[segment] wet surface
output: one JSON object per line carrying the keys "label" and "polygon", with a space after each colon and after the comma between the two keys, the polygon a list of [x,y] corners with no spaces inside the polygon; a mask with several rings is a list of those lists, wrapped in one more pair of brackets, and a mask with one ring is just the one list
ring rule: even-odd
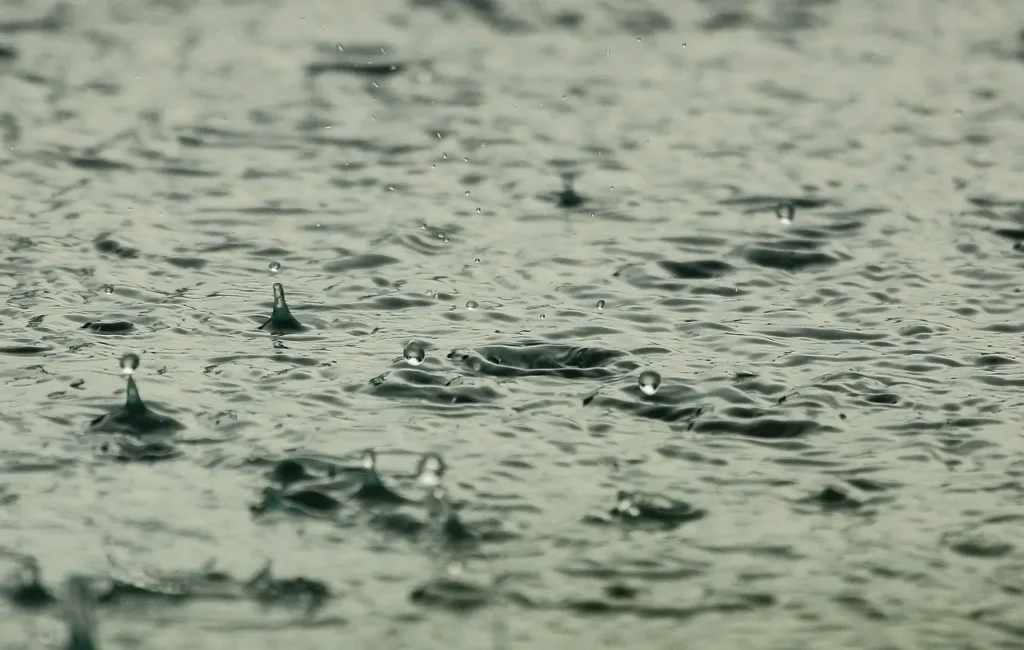
{"label": "wet surface", "polygon": [[[678,648],[680,643],[721,648],[1024,648],[1021,369],[1024,172],[1024,5],[1007,1],[876,3],[841,1],[527,3],[457,0],[56,3],[0,0],[0,278],[0,362],[6,401],[0,428],[0,630],[6,648],[335,648]],[[142,358],[127,380],[116,362],[127,352]],[[430,451],[443,457],[443,471],[423,472]]]}

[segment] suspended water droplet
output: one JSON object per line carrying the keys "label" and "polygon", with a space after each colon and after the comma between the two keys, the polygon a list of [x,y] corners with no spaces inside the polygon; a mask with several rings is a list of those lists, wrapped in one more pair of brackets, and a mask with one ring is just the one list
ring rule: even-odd
{"label": "suspended water droplet", "polygon": [[475,258],[474,263],[479,264],[481,263],[481,258]]}
{"label": "suspended water droplet", "polygon": [[432,488],[440,485],[444,474],[447,468],[442,458],[437,453],[425,453],[418,462],[417,473],[417,482],[425,487]]}
{"label": "suspended water droplet", "polygon": [[130,375],[133,374],[140,364],[140,357],[134,353],[126,353],[121,357],[119,362],[122,373],[126,375]]}
{"label": "suspended water droplet", "polygon": [[468,190],[465,191],[465,196],[470,196],[471,192]]}
{"label": "suspended water droplet", "polygon": [[108,284],[109,285],[104,285],[103,290],[105,294],[112,294],[114,291],[114,287]]}
{"label": "suspended water droplet", "polygon": [[606,301],[602,299],[600,299],[599,301],[598,299],[596,306],[598,310],[602,310],[604,309],[606,305]]}
{"label": "suspended water droplet", "polygon": [[795,214],[795,207],[792,203],[787,201],[777,205],[775,209],[775,213],[780,223],[787,225],[791,224],[793,222]]}
{"label": "suspended water droplet", "polygon": [[479,304],[475,301],[471,300],[466,303],[466,309],[471,311],[476,310],[479,308]]}
{"label": "suspended water droplet", "polygon": [[406,345],[403,351],[403,355],[407,363],[412,366],[418,366],[425,360],[425,350],[423,345],[416,341],[409,341]]}
{"label": "suspended water droplet", "polygon": [[269,268],[270,272],[276,274],[281,270],[281,264],[276,261],[269,263]]}
{"label": "suspended water droplet", "polygon": [[375,470],[376,464],[376,452],[372,449],[367,449],[362,452],[361,459],[361,464],[364,470],[371,471]]}
{"label": "suspended water droplet", "polygon": [[476,213],[479,214],[483,213],[482,212],[482,209],[479,207],[476,208]]}
{"label": "suspended water droplet", "polygon": [[644,370],[639,377],[638,384],[641,391],[646,395],[650,396],[655,394],[659,388],[661,383],[661,378],[659,374],[652,370]]}

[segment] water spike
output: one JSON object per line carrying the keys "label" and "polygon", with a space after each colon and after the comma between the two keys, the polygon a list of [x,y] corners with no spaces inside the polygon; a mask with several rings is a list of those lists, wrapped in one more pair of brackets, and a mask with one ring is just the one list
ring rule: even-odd
{"label": "water spike", "polygon": [[126,395],[125,410],[134,411],[139,411],[146,410],[146,406],[141,397],[133,376],[128,376],[126,387]]}
{"label": "water spike", "polygon": [[64,611],[68,627],[68,640],[65,646],[66,650],[98,650],[99,646],[96,639],[95,597],[87,580],[80,576],[70,576],[66,582],[64,592]]}
{"label": "water spike", "polygon": [[363,469],[363,483],[353,495],[352,498],[366,502],[381,504],[406,504],[409,500],[391,489],[384,484],[376,470],[376,452],[372,449],[367,449],[362,452],[361,462]]}
{"label": "water spike", "polygon": [[259,329],[268,329],[275,333],[283,333],[304,331],[306,328],[293,317],[287,304],[284,290],[282,283],[275,283],[273,287],[274,301],[273,310],[270,318],[261,325]]}

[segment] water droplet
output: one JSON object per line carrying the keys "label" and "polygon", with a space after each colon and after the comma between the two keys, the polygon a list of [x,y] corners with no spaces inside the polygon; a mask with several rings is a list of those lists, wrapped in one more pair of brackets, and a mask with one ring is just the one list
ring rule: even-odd
{"label": "water droplet", "polygon": [[422,344],[416,341],[408,342],[403,351],[403,355],[407,363],[412,366],[418,366],[425,360],[425,350]]}
{"label": "water droplet", "polygon": [[479,304],[475,301],[471,300],[466,303],[466,309],[471,311],[476,310],[479,308]]}
{"label": "water droplet", "polygon": [[374,471],[376,464],[376,452],[372,449],[367,449],[362,452],[361,459],[361,464],[365,471]]}
{"label": "water droplet", "polygon": [[440,486],[444,474],[446,470],[446,466],[442,458],[437,453],[427,453],[422,456],[418,463],[417,472],[417,480],[422,486],[430,488]]}
{"label": "water droplet", "polygon": [[479,207],[476,208],[476,213],[479,214],[483,213],[482,212],[482,209]]}
{"label": "water droplet", "polygon": [[269,264],[269,269],[271,273],[278,273],[281,269],[281,263],[274,261]]}
{"label": "water droplet", "polygon": [[641,391],[646,395],[651,396],[655,394],[659,388],[661,383],[661,378],[659,374],[652,370],[645,370],[640,374],[638,384]]}
{"label": "water droplet", "polygon": [[140,364],[140,359],[138,355],[134,353],[126,353],[121,358],[119,363],[122,373],[128,375],[133,374]]}
{"label": "water droplet", "polygon": [[776,206],[775,213],[780,223],[787,225],[791,224],[793,222],[795,214],[795,206],[790,202],[783,202]]}
{"label": "water droplet", "polygon": [[475,258],[474,263],[478,264],[481,263],[481,259],[479,258]]}
{"label": "water droplet", "polygon": [[104,285],[103,289],[104,293],[109,294],[113,294],[114,290],[113,286],[109,285]]}
{"label": "water droplet", "polygon": [[606,301],[602,299],[601,299],[597,301],[597,309],[602,310],[604,309],[606,305]]}
{"label": "water droplet", "polygon": [[465,196],[470,196],[471,192],[468,190],[465,191]]}

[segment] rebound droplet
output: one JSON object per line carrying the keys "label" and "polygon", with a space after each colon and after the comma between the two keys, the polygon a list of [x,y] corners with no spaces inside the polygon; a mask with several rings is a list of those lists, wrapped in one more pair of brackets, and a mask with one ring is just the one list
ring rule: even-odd
{"label": "rebound droplet", "polygon": [[466,303],[466,309],[471,311],[476,310],[479,308],[479,304],[475,301],[471,300]]}
{"label": "rebound droplet", "polygon": [[269,269],[271,273],[276,274],[281,271],[281,264],[276,261],[269,263]]}
{"label": "rebound droplet", "polygon": [[108,294],[113,294],[114,292],[114,287],[110,285],[104,285],[103,289],[104,293]]}
{"label": "rebound droplet", "polygon": [[784,225],[792,224],[795,216],[795,207],[792,203],[787,201],[777,205],[775,209],[775,213],[780,223]]}
{"label": "rebound droplet", "polygon": [[140,359],[138,355],[133,353],[125,353],[120,359],[120,367],[123,374],[128,375],[132,375],[138,368],[140,364]]}
{"label": "rebound droplet", "polygon": [[646,395],[651,396],[655,394],[659,388],[661,383],[661,378],[659,374],[652,370],[644,370],[639,377],[638,384],[641,391]]}
{"label": "rebound droplet", "polygon": [[602,310],[604,309],[606,305],[606,301],[602,299],[598,300],[596,306],[598,310]]}
{"label": "rebound droplet", "polygon": [[269,319],[260,326],[260,329],[265,329],[275,333],[303,332],[306,328],[293,317],[287,304],[283,287],[280,283],[273,284],[274,304],[272,313]]}
{"label": "rebound droplet", "polygon": [[416,341],[410,341],[405,347],[403,351],[403,355],[407,363],[412,366],[418,366],[425,360],[425,350],[423,345]]}
{"label": "rebound droplet", "polygon": [[433,488],[441,485],[443,476],[446,470],[446,466],[442,458],[437,453],[428,453],[423,455],[418,462],[417,471],[417,482],[424,487]]}

